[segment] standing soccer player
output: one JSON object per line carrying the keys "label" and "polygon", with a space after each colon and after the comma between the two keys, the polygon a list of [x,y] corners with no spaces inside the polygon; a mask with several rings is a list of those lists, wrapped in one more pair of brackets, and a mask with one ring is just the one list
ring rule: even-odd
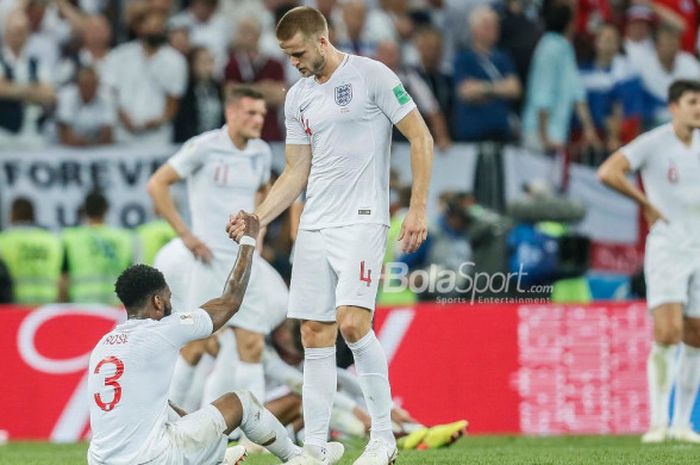
{"label": "standing soccer player", "polygon": [[[228,93],[225,112],[227,124],[223,127],[192,138],[154,174],[149,183],[148,188],[157,210],[171,225],[197,260],[189,271],[187,306],[191,307],[216,296],[236,251],[221,224],[222,218],[227,218],[231,209],[252,211],[269,187],[271,152],[269,145],[260,138],[266,111],[263,95],[249,88],[239,87]],[[218,334],[221,343],[217,361],[205,387],[204,401],[209,402],[225,392],[235,389],[250,390],[257,398],[264,399],[265,390],[262,357],[265,335],[284,320],[288,291],[283,279],[262,257],[256,256],[253,265],[251,279],[242,310],[228,323],[229,329]],[[179,360],[174,378],[172,395],[175,402],[183,402],[193,377],[194,369],[205,348],[201,341],[188,346]],[[192,225],[191,231],[176,209],[168,186],[182,179],[187,179],[188,194]]]}
{"label": "standing soccer player", "polygon": [[300,454],[302,450],[291,442],[284,427],[247,390],[227,393],[194,413],[187,414],[168,401],[168,390],[180,347],[189,341],[209,336],[228,322],[239,310],[248,283],[259,221],[253,216],[242,214],[245,231],[236,259],[220,295],[190,311],[171,315],[170,290],[162,274],[156,269],[146,265],[136,265],[126,269],[117,279],[115,289],[128,314],[128,319],[100,339],[90,356],[87,384],[92,435],[88,452],[88,465],[121,465],[138,464],[161,465],[236,465],[245,458],[245,449],[239,446],[226,450],[227,436],[234,428],[240,427],[250,439],[266,445],[268,449],[283,460]]}
{"label": "standing soccer player", "polygon": [[[305,350],[303,400],[305,428],[305,453],[290,461],[290,465],[335,464],[340,458],[327,441],[330,415],[336,390],[336,336],[338,328],[352,351],[372,422],[370,442],[355,465],[386,465],[395,461],[397,452],[390,416],[392,403],[386,358],[372,328],[372,319],[389,224],[389,162],[393,123],[410,141],[413,181],[410,207],[403,224],[400,237],[405,251],[413,251],[426,239],[426,204],[432,164],[433,140],[415,105],[394,73],[381,63],[367,58],[340,53],[329,41],[327,21],[317,9],[298,6],[285,14],[277,26],[276,33],[280,46],[303,77],[288,92],[285,105],[286,130],[285,169],[256,213],[263,225],[267,225],[291,204],[306,186],[306,202],[300,222],[291,281],[288,317],[302,320],[301,333]],[[233,238],[242,234],[240,219],[232,218],[227,229]]]}
{"label": "standing soccer player", "polygon": [[[612,155],[599,169],[598,176],[604,183],[634,200],[641,206],[649,226],[644,265],[647,290],[647,303],[653,317],[654,329],[654,340],[647,364],[651,415],[650,430],[641,438],[644,443],[656,443],[671,439],[700,444],[700,435],[692,431],[690,424],[691,412],[700,382],[700,236],[700,130],[700,81],[679,80],[670,85],[668,97],[672,121],[644,134]],[[681,347],[672,428],[668,430],[670,393],[675,368],[676,350],[680,343]],[[640,170],[646,194],[642,192],[626,178],[626,172]]]}

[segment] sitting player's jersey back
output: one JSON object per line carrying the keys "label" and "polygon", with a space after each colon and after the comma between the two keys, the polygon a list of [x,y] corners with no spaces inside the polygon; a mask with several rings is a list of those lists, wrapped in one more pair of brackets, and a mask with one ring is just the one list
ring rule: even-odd
{"label": "sitting player's jersey back", "polygon": [[191,312],[175,314],[157,321],[149,319],[129,319],[102,338],[93,350],[90,358],[88,376],[88,390],[92,436],[87,458],[91,465],[107,463],[111,465],[142,463],[148,462],[164,452],[150,445],[160,445],[161,449],[167,443],[161,440],[168,415],[167,395],[179,349],[187,342],[209,336],[212,331],[212,320],[204,310],[198,309]]}

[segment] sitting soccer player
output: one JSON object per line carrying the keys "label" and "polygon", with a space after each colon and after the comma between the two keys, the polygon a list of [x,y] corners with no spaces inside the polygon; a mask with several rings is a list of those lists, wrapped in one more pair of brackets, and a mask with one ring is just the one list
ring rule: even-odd
{"label": "sitting soccer player", "polygon": [[135,265],[125,270],[114,285],[118,296],[127,310],[128,320],[104,336],[92,351],[89,364],[88,389],[90,400],[90,421],[92,437],[88,452],[88,464],[93,465],[124,465],[128,464],[177,465],[237,464],[245,457],[245,449],[239,446],[227,450],[227,434],[238,427],[252,440],[264,446],[285,462],[302,452],[291,442],[284,427],[248,392],[227,393],[194,413],[188,414],[168,402],[167,395],[179,349],[190,341],[207,337],[226,323],[239,310],[247,285],[259,226],[257,217],[241,213],[245,220],[245,231],[234,266],[227,279],[222,295],[189,312],[171,315],[170,290],[161,272],[147,265]]}

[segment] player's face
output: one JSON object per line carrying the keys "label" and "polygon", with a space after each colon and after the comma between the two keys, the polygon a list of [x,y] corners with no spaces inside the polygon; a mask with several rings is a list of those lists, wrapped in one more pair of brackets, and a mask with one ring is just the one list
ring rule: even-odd
{"label": "player's face", "polygon": [[260,139],[265,117],[267,112],[264,100],[259,100],[247,97],[244,97],[227,107],[226,114],[227,125],[246,139]]}
{"label": "player's face", "polygon": [[289,40],[279,42],[282,50],[289,58],[293,66],[300,72],[303,77],[308,77],[314,75],[319,75],[326,65],[325,46],[328,42],[327,38],[322,36],[316,39],[312,38],[306,38],[300,33],[298,33]]}
{"label": "player's face", "polygon": [[700,92],[695,92],[687,91],[681,96],[677,103],[671,104],[671,109],[674,119],[677,119],[681,124],[695,128],[700,128]]}

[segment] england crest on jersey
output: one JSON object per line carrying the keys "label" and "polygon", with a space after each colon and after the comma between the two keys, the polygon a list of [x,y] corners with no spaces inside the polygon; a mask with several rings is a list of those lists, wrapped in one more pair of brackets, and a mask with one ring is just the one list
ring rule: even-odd
{"label": "england crest on jersey", "polygon": [[352,85],[348,83],[337,87],[335,87],[335,100],[336,104],[342,107],[347,106],[351,102],[353,95],[352,89]]}

